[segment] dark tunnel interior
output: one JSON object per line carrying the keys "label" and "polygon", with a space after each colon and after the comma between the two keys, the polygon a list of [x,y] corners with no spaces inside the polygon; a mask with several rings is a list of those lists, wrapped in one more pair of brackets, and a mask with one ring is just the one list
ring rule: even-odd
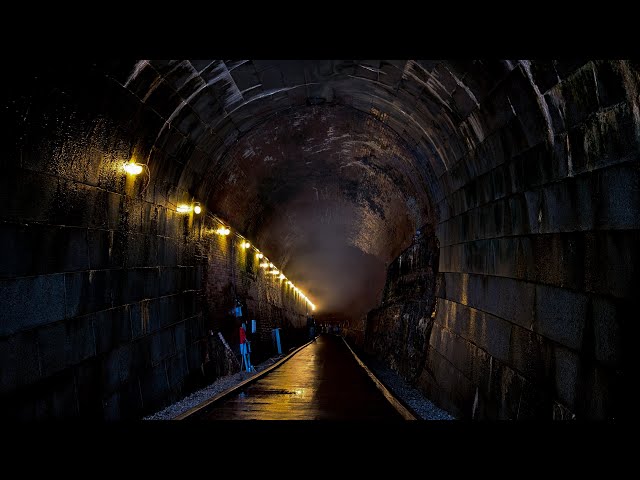
{"label": "dark tunnel interior", "polygon": [[[269,355],[273,328],[282,328],[285,343],[300,344],[308,315],[339,324],[348,341],[386,363],[437,404],[460,419],[608,419],[628,417],[631,382],[637,372],[630,359],[636,315],[632,297],[639,288],[640,169],[640,64],[632,60],[75,60],[61,60],[18,65],[5,90],[2,112],[6,131],[0,159],[4,173],[0,180],[0,346],[2,415],[25,419],[78,416],[105,419],[141,418],[231,370],[217,332],[233,343],[238,321],[231,312],[236,304],[258,322],[257,354]],[[122,168],[128,161],[142,165],[140,175],[128,175]]]}

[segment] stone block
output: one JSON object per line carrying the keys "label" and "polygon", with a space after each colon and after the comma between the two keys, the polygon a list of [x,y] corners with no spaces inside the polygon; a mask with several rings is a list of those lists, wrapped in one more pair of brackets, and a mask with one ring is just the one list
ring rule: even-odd
{"label": "stone block", "polygon": [[640,170],[636,167],[628,166],[607,169],[599,171],[593,186],[597,192],[602,192],[596,199],[596,229],[640,229]]}
{"label": "stone block", "polygon": [[178,352],[183,350],[187,347],[186,328],[186,321],[181,321],[175,325],[174,330],[174,336],[176,348]]}
{"label": "stone block", "polygon": [[14,391],[18,388],[32,384],[39,380],[41,376],[40,361],[36,335],[35,331],[31,330],[0,339],[0,364],[2,367],[0,370],[0,393],[4,395]]}
{"label": "stone block", "polygon": [[539,91],[543,94],[552,87],[557,84],[560,80],[556,71],[553,60],[532,60],[530,63],[530,71],[534,82],[537,86]]}
{"label": "stone block", "polygon": [[99,270],[117,267],[111,260],[110,252],[113,247],[114,237],[114,232],[110,230],[92,229],[87,230],[87,238],[89,255],[90,269]]}
{"label": "stone block", "polygon": [[64,278],[64,303],[67,318],[86,314],[110,308],[112,307],[114,302],[113,291],[111,287],[112,278],[112,272],[108,270],[104,270],[98,271],[93,270],[84,272],[68,273],[60,276]]}
{"label": "stone block", "polygon": [[616,231],[590,232],[585,234],[585,289],[589,292],[612,295],[621,298],[632,298],[637,291],[640,283],[637,273],[638,258],[639,254],[635,247],[640,237],[636,229],[628,231]]}
{"label": "stone block", "polygon": [[618,310],[616,304],[605,297],[597,297],[595,296],[591,298],[592,304],[592,317],[591,324],[593,327],[595,358],[606,366],[615,367],[621,366],[622,358],[622,332],[621,323],[623,319],[619,317]]}
{"label": "stone block", "polygon": [[131,369],[132,359],[132,346],[127,344],[106,354],[102,359],[101,365],[103,390],[105,395],[109,395],[117,391],[132,375]]}
{"label": "stone block", "polygon": [[575,411],[576,394],[577,390],[577,385],[579,378],[580,360],[578,355],[572,351],[562,347],[558,346],[554,348],[554,361],[555,369],[554,373],[555,387],[557,398],[567,407],[571,410]]}
{"label": "stone block", "polygon": [[626,89],[624,75],[622,68],[622,62],[618,60],[599,60],[593,62],[597,81],[598,98],[601,107],[605,108],[626,100]]}
{"label": "stone block", "polygon": [[115,349],[119,346],[131,341],[132,335],[132,330],[129,304],[124,306],[115,308],[96,313],[93,319],[93,332],[96,344],[96,350],[98,354],[107,352]]}
{"label": "stone block", "polygon": [[153,86],[141,99],[145,104],[159,114],[163,118],[168,119],[180,106],[183,100],[173,87],[163,80],[161,80],[153,84]]}
{"label": "stone block", "polygon": [[63,274],[47,275],[0,280],[0,298],[2,298],[2,309],[0,309],[0,336],[6,336],[18,331],[31,328],[60,320],[65,317],[65,283]]}
{"label": "stone block", "polygon": [[140,386],[142,394],[142,399],[145,411],[150,413],[158,409],[166,403],[164,399],[168,393],[169,387],[164,362],[142,372],[140,379]]}
{"label": "stone block", "polygon": [[50,396],[51,407],[50,408],[50,414],[52,418],[65,419],[79,417],[80,413],[78,407],[77,397],[73,372],[70,370],[55,376],[55,382],[47,388]]}
{"label": "stone block", "polygon": [[88,358],[96,355],[95,343],[92,328],[92,316],[84,316],[57,323],[53,325],[39,328],[37,332],[38,344],[42,365],[43,376],[49,376],[68,367],[79,363]]}
{"label": "stone block", "polygon": [[560,86],[565,107],[565,123],[568,129],[584,121],[592,113],[598,110],[598,96],[594,71],[591,64],[588,64],[563,81]]}
{"label": "stone block", "polygon": [[555,69],[557,73],[561,80],[564,80],[572,75],[579,69],[585,65],[589,60],[582,58],[572,58],[574,59],[556,60],[553,61]]}
{"label": "stone block", "polygon": [[535,316],[536,320],[534,330],[544,336],[570,348],[578,350],[581,348],[587,312],[587,304],[588,298],[585,294],[573,292],[565,289],[536,284]]}
{"label": "stone block", "polygon": [[527,329],[517,326],[513,326],[510,339],[511,340],[509,361],[506,363],[519,372],[531,383],[539,387],[553,374],[553,344],[543,337]]}
{"label": "stone block", "polygon": [[0,229],[0,276],[18,276],[39,275],[67,271],[84,270],[89,267],[89,262],[86,238],[86,230],[78,228],[29,224],[31,225],[1,224]]}
{"label": "stone block", "polygon": [[77,388],[78,407],[81,416],[85,419],[98,419],[102,420],[103,416],[102,408],[102,395],[103,387],[101,383],[101,359],[98,357],[93,357],[81,363],[74,367],[75,380]]}
{"label": "stone block", "polygon": [[187,365],[186,356],[184,351],[180,351],[178,354],[167,359],[167,374],[169,385],[172,388],[178,386],[184,382],[184,379],[187,374]]}

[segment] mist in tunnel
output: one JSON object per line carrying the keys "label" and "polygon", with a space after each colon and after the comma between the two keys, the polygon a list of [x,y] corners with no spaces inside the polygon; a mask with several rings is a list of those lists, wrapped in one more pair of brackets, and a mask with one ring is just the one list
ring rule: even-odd
{"label": "mist in tunnel", "polygon": [[399,136],[378,119],[341,105],[313,106],[270,117],[239,140],[219,162],[216,174],[206,182],[212,193],[207,201],[210,207],[255,238],[272,260],[309,295],[322,313],[340,313],[343,317],[359,318],[380,303],[387,268],[392,259],[410,243],[416,229],[429,219],[432,210],[429,193],[419,182],[420,172],[413,153]]}
{"label": "mist in tunnel", "polygon": [[[239,243],[249,240],[324,312],[346,317],[344,336],[397,371],[439,405],[461,418],[515,419],[538,418],[618,418],[629,414],[629,393],[636,370],[631,361],[636,326],[634,295],[639,286],[640,173],[640,67],[636,60],[574,59],[548,60],[82,60],[59,60],[15,66],[1,106],[7,128],[1,154],[0,211],[0,360],[2,364],[2,397],[18,417],[84,416],[129,418],[160,407],[228,371],[222,345],[211,341],[209,331],[232,336],[238,319],[228,314],[237,301],[259,320],[266,344],[273,328],[302,329],[309,305],[281,280],[265,274]],[[140,163],[139,176],[126,174],[125,163]],[[229,236],[215,234],[219,221],[229,227]]]}
{"label": "mist in tunnel", "polygon": [[287,263],[286,274],[291,278],[302,278],[299,284],[317,306],[317,313],[329,314],[338,313],[345,317],[357,318],[365,314],[380,303],[382,290],[386,276],[386,267],[379,259],[352,246],[346,245],[340,234],[331,228],[309,228],[310,240],[307,245],[308,250],[297,248],[292,259]]}

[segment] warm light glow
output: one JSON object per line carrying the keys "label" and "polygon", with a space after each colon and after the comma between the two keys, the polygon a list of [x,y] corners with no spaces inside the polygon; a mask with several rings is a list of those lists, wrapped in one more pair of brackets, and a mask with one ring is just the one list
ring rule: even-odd
{"label": "warm light glow", "polygon": [[133,175],[137,175],[141,173],[143,168],[142,165],[138,164],[134,162],[130,162],[125,164],[123,168],[128,174]]}
{"label": "warm light glow", "polygon": [[177,210],[178,213],[188,213],[191,209],[188,205],[184,204],[180,204],[182,205],[178,205]]}
{"label": "warm light glow", "polygon": [[199,203],[196,203],[194,209],[195,214],[200,214],[202,209]]}
{"label": "warm light glow", "polygon": [[[298,302],[300,298],[304,299],[307,304],[307,308],[310,308],[313,312],[317,309],[315,304],[305,295],[299,287],[298,287],[282,273],[269,260],[257,247],[251,245],[251,243],[244,238],[238,233],[234,234],[240,239],[240,246],[244,249],[252,248],[255,252],[255,257],[261,261],[258,263],[259,267],[265,270],[265,274],[275,275],[299,295],[293,298]],[[178,206],[177,210],[182,213],[193,211],[197,214],[201,212],[200,202],[195,202],[190,205],[182,204]],[[219,235],[229,235],[231,232],[230,228],[223,225],[216,230],[210,230]],[[216,218],[217,221],[221,221]]]}

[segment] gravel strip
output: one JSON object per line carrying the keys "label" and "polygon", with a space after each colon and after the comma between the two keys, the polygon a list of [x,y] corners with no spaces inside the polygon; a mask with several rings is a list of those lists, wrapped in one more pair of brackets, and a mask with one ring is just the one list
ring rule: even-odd
{"label": "gravel strip", "polygon": [[[358,356],[385,386],[398,398],[411,408],[414,413],[424,420],[456,420],[450,414],[436,406],[417,389],[408,385],[397,373],[377,360],[358,352]],[[279,355],[268,359],[258,365],[254,365],[256,372],[249,372],[243,371],[216,379],[212,384],[197,391],[158,412],[143,418],[143,420],[170,420],[216,395],[235,386],[272,365],[286,355]]]}
{"label": "gravel strip", "polygon": [[213,383],[191,394],[179,401],[151,415],[144,417],[143,420],[170,420],[218,394],[237,385],[245,380],[254,376],[258,373],[274,364],[285,355],[279,355],[268,359],[258,365],[254,365],[256,372],[250,372],[242,371],[216,379]]}
{"label": "gravel strip", "polygon": [[378,360],[357,352],[362,361],[389,390],[394,396],[402,401],[411,408],[414,414],[418,415],[421,420],[455,420],[455,418],[444,410],[438,407],[421,393],[418,389],[410,386],[406,382],[398,373],[388,367]]}

